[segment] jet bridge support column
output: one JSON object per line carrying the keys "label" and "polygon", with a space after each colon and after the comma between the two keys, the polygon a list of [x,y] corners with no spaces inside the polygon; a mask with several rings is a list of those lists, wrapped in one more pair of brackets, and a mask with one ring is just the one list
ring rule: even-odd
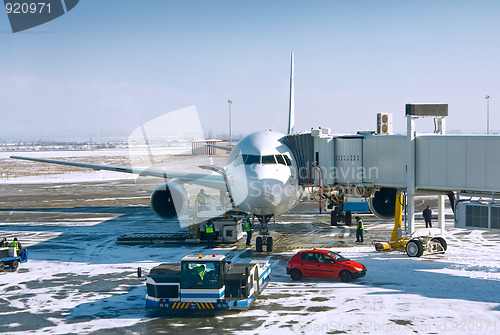
{"label": "jet bridge support column", "polygon": [[[441,229],[441,234],[443,234],[445,230],[445,212],[444,214],[445,206],[445,195],[439,193],[438,198],[438,224],[440,231]],[[442,135],[446,134],[445,133],[445,119],[444,117],[441,117],[437,118],[437,124],[436,133]]]}
{"label": "jet bridge support column", "polygon": [[406,233],[412,234],[414,231],[414,224],[415,218],[414,214],[415,208],[414,202],[415,194],[415,140],[416,136],[415,125],[415,120],[413,116],[407,114],[407,164],[406,168],[407,172],[407,216],[408,232]]}
{"label": "jet bridge support column", "polygon": [[438,224],[440,231],[441,229],[441,234],[443,234],[445,230],[445,215],[444,211],[445,207],[445,200],[444,195],[440,194],[439,196],[438,194]]}
{"label": "jet bridge support column", "polygon": [[[448,114],[448,104],[406,104],[407,130],[407,159],[406,172],[407,185],[408,233],[411,234],[415,231],[415,206],[414,201],[416,190],[416,166],[415,162],[416,158],[416,139],[415,120],[419,118],[434,118],[437,122],[435,129],[436,134],[444,132],[445,126],[444,119]],[[444,228],[444,210],[443,201],[440,197],[440,223],[440,227]]]}

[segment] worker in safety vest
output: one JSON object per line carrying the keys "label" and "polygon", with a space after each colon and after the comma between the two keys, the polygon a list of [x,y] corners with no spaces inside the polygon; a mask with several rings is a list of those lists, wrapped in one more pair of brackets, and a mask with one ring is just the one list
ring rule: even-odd
{"label": "worker in safety vest", "polygon": [[196,201],[198,205],[198,211],[205,210],[207,210],[207,206],[206,201],[207,196],[203,189],[200,189],[200,190],[197,196]]}
{"label": "worker in safety vest", "polygon": [[14,238],[13,242],[10,243],[10,247],[12,247],[10,248],[15,247],[17,252],[18,251],[21,249],[21,245],[18,241],[17,238]]}
{"label": "worker in safety vest", "polygon": [[21,244],[18,240],[17,238],[14,238],[13,242],[10,243],[10,248],[15,247],[16,249],[17,254],[24,260],[25,258],[26,249],[22,249],[22,245]]}
{"label": "worker in safety vest", "polygon": [[5,237],[1,240],[3,241],[0,243],[0,247],[9,247],[9,243],[7,241]]}
{"label": "worker in safety vest", "polygon": [[205,230],[208,242],[208,247],[211,248],[213,247],[214,235],[214,225],[212,221],[213,220],[208,220],[206,224]]}
{"label": "worker in safety vest", "polygon": [[363,242],[363,234],[364,226],[362,221],[360,217],[356,215],[355,219],[357,224],[356,237],[356,242]]}
{"label": "worker in safety vest", "polygon": [[201,265],[196,267],[195,269],[197,272],[201,280],[203,280],[206,272],[205,267],[203,264]]}
{"label": "worker in safety vest", "polygon": [[247,246],[249,246],[251,245],[251,241],[253,229],[253,225],[250,220],[248,217],[244,225],[247,236],[246,243]]}

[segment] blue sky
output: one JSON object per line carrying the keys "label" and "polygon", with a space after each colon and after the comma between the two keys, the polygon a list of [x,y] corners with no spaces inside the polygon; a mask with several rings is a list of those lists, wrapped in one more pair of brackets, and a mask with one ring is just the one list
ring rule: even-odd
{"label": "blue sky", "polygon": [[[196,105],[204,131],[214,134],[227,133],[228,98],[232,100],[233,134],[245,134],[264,129],[284,131],[287,125],[290,51],[295,51],[296,131],[321,126],[345,133],[375,129],[377,112],[393,113],[394,130],[405,133],[404,104],[414,102],[436,102],[449,104],[447,127],[450,131],[482,133],[486,128],[486,95],[490,96],[491,129],[500,131],[500,37],[500,1],[355,1],[242,1],[82,0],[72,11],[51,22],[25,32],[11,33],[6,13],[0,11],[0,109],[2,117],[0,139],[81,139],[126,136],[143,123],[168,112],[191,105]],[[423,131],[431,130],[429,122],[423,122]]]}

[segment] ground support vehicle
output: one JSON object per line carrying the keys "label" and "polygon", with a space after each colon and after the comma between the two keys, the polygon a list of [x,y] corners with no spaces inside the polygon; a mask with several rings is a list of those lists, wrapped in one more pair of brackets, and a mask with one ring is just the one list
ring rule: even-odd
{"label": "ground support vehicle", "polygon": [[356,278],[360,278],[365,276],[367,270],[365,266],[357,262],[345,258],[339,254],[326,249],[314,249],[310,250],[304,250],[300,251],[287,262],[286,273],[290,276],[292,280],[299,280],[303,277],[328,278],[338,278],[344,282],[348,282]]}
{"label": "ground support vehicle", "polygon": [[4,271],[5,266],[9,266],[11,270],[16,270],[20,263],[25,263],[28,259],[28,253],[27,249],[23,249],[24,251],[23,257],[18,255],[15,247],[9,248],[11,247],[0,247],[0,271]]}
{"label": "ground support vehicle", "polygon": [[396,202],[395,223],[390,241],[372,241],[377,251],[389,251],[396,250],[405,251],[409,257],[418,257],[422,256],[424,252],[428,254],[444,253],[447,249],[447,243],[444,238],[433,235],[441,230],[437,229],[429,228],[417,230],[409,237],[403,237],[401,226],[402,220],[402,206],[397,204],[402,204],[402,195],[396,195]]}
{"label": "ground support vehicle", "polygon": [[372,241],[377,251],[389,251],[396,250],[405,251],[409,257],[421,257],[424,253],[429,254],[445,253],[447,249],[447,244],[444,238],[432,235],[431,231],[425,230],[416,231],[411,237],[403,237],[393,241]]}
{"label": "ground support vehicle", "polygon": [[146,307],[158,308],[168,310],[212,310],[248,308],[267,285],[270,279],[271,266],[268,261],[254,260],[249,263],[238,264],[227,262],[224,255],[203,255],[188,255],[182,258],[180,264],[161,264],[151,269],[150,273],[146,278]]}

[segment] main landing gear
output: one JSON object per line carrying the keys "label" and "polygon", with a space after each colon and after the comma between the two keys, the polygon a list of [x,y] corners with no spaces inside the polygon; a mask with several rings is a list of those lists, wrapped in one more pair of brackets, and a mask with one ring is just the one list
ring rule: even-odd
{"label": "main landing gear", "polygon": [[260,224],[259,235],[262,235],[256,238],[256,251],[259,252],[263,252],[263,246],[266,246],[266,251],[270,253],[273,249],[273,238],[269,235],[268,224],[269,220],[274,216],[272,215],[264,215],[262,216],[258,216],[258,217]]}

